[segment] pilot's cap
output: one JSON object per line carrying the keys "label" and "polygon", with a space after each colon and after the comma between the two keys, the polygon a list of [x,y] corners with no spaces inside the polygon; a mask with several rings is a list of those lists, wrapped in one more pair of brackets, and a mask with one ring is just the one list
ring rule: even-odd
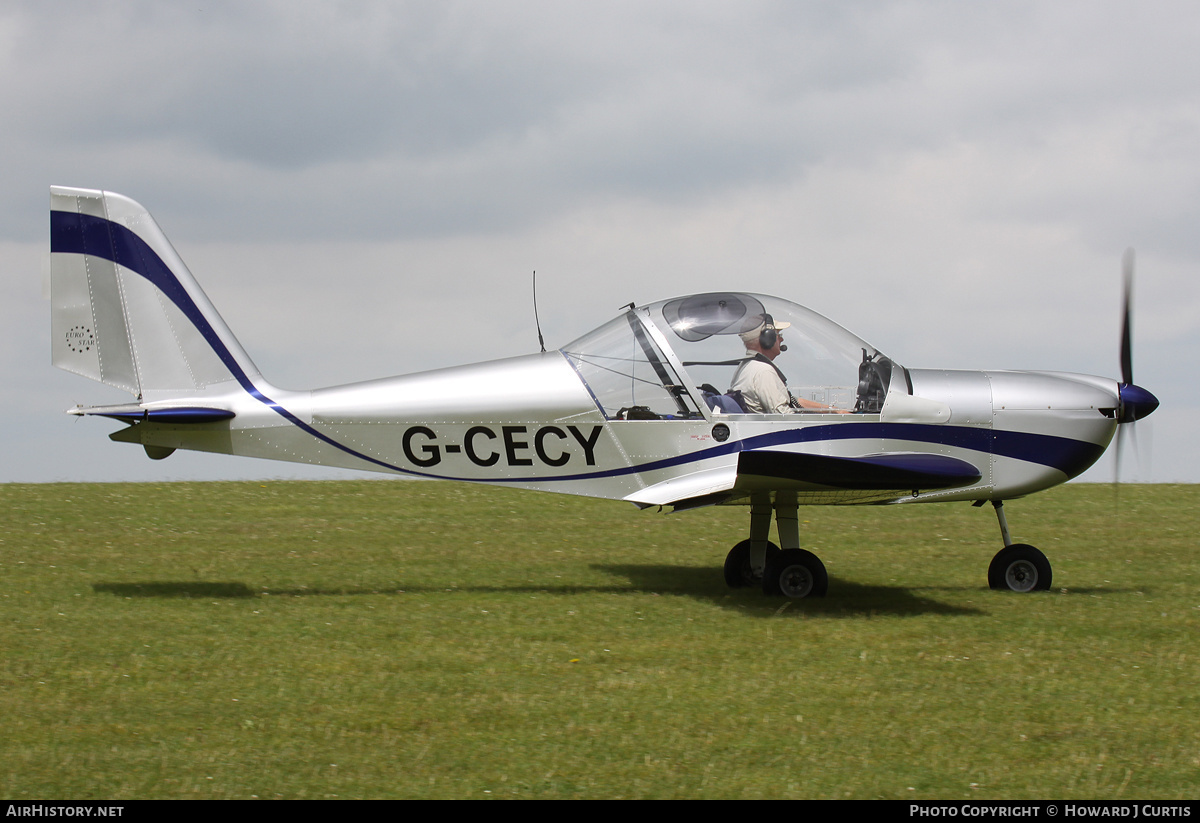
{"label": "pilot's cap", "polygon": [[748,323],[755,323],[753,327],[740,333],[741,339],[747,343],[757,340],[763,331],[768,328],[772,328],[779,331],[790,327],[790,322],[784,321],[774,321],[770,314],[758,314],[746,319]]}

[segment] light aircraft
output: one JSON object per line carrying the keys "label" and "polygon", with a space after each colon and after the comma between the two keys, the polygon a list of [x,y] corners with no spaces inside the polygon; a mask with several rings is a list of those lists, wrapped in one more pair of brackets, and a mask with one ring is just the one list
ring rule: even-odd
{"label": "light aircraft", "polygon": [[[990,587],[1023,592],[1050,588],[1053,570],[1040,550],[1011,540],[1002,503],[1063,483],[1096,462],[1122,425],[1146,416],[1159,405],[1155,396],[1133,384],[1127,271],[1121,381],[1088,375],[1023,371],[959,371],[905,368],[824,316],[784,299],[735,291],[694,295],[637,306],[555,351],[308,391],[283,390],[269,384],[240,346],[147,210],[124,195],[55,186],[51,190],[52,364],[127,391],[137,399],[130,404],[71,408],[69,414],[107,417],[127,424],[110,439],[140,444],[154,460],[187,449],[367,470],[405,476],[476,482],[628,501],[641,507],[749,506],[749,535],[727,554],[723,576],[730,587],[760,585],[765,593],[793,598],[825,595],[829,578],[820,559],[800,546],[797,509],[803,504],[873,504],[956,501],[994,505],[1004,545],[988,566]],[[743,398],[723,390],[747,356],[742,334],[755,328],[788,335],[790,390],[802,406],[787,413],[747,413]],[[779,545],[769,541],[773,512]]]}

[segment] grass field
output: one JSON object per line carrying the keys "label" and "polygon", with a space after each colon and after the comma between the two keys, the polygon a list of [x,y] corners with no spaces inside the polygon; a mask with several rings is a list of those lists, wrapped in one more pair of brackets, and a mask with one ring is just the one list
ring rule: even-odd
{"label": "grass field", "polygon": [[1200,793],[1200,560],[1195,549],[1200,486],[1122,486],[1117,511],[1110,486],[1071,485],[1006,506],[1015,539],[1041,546],[1055,566],[1052,592],[1023,595],[988,591],[985,568],[1000,544],[994,514],[965,504],[801,509],[802,541],[824,559],[832,581],[827,599],[793,602],[725,588],[720,570],[726,551],[747,531],[748,510],[733,507],[666,516],[615,503],[438,483],[334,482],[0,485],[0,724],[0,795],[11,799],[508,797],[767,798],[1196,798]]}

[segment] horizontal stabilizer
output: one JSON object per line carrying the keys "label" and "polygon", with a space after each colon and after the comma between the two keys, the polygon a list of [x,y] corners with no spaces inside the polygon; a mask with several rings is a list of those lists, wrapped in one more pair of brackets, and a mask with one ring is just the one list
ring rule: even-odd
{"label": "horizontal stabilizer", "polygon": [[895,489],[930,490],[965,487],[979,482],[982,476],[978,468],[966,461],[944,455],[921,453],[898,453],[845,457],[773,451],[750,451],[739,454],[738,467],[739,483],[748,477],[786,481],[842,489],[865,490],[891,490]]}
{"label": "horizontal stabilizer", "polygon": [[103,416],[129,423],[152,422],[175,424],[195,424],[216,422],[235,418],[235,412],[225,409],[193,406],[159,407],[148,408],[138,404],[124,404],[120,405],[70,409],[68,413],[81,416]]}

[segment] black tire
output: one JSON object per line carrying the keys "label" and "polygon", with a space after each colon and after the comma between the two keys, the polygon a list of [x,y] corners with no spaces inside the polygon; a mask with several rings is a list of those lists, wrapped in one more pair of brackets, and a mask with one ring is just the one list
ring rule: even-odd
{"label": "black tire", "polygon": [[824,565],[816,555],[804,549],[791,549],[781,551],[776,555],[769,557],[762,583],[764,593],[770,596],[784,596],[794,600],[808,597],[824,597],[828,589],[828,576]]}
{"label": "black tire", "polygon": [[[746,540],[739,543],[732,548],[727,556],[724,566],[724,575],[725,581],[730,588],[754,587],[761,584],[761,576],[754,574],[750,562],[751,540]],[[780,552],[779,547],[772,543],[768,542],[766,555],[768,564],[773,556]]]}
{"label": "black tire", "polygon": [[988,572],[988,582],[991,589],[1019,592],[1040,591],[1048,590],[1052,583],[1052,568],[1046,556],[1035,547],[1025,544],[1013,544],[999,551],[991,562]]}

